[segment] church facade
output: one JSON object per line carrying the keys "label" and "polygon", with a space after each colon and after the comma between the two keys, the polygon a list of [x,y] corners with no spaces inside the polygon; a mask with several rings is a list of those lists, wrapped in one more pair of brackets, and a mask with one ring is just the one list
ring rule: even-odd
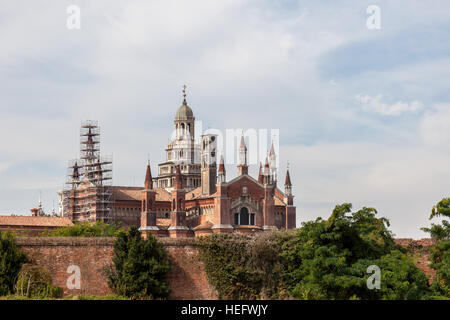
{"label": "church facade", "polygon": [[[281,229],[291,229],[296,227],[296,208],[293,201],[292,185],[288,169],[286,173],[283,192],[277,185],[276,155],[272,144],[269,155],[266,159],[264,166],[260,165],[258,177],[254,178],[248,174],[248,152],[244,137],[241,137],[239,149],[239,162],[236,167],[237,177],[228,181],[223,158],[217,159],[217,136],[212,134],[202,135],[200,145],[196,145],[194,139],[195,126],[193,112],[184,98],[183,104],[177,111],[174,121],[174,138],[170,141],[166,150],[166,162],[159,165],[158,176],[153,179],[149,163],[146,170],[144,187],[141,191],[140,231],[145,235],[151,233],[158,236],[179,237],[197,237],[217,232],[226,233],[238,232],[250,234]],[[166,212],[163,217],[162,211]]]}

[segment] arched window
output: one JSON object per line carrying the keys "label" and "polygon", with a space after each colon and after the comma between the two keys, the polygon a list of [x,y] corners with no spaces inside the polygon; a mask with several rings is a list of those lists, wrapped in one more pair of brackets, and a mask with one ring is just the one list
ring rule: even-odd
{"label": "arched window", "polygon": [[240,225],[249,225],[249,216],[248,209],[246,207],[242,207],[240,211]]}
{"label": "arched window", "polygon": [[248,209],[246,207],[242,207],[240,211],[240,212],[234,214],[234,225],[255,225],[255,214],[253,213],[249,213]]}

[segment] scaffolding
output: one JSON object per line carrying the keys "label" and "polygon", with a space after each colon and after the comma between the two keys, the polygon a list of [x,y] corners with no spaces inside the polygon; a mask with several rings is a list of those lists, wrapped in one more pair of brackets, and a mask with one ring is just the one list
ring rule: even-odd
{"label": "scaffolding", "polygon": [[97,121],[90,120],[81,122],[80,135],[80,158],[75,160],[69,161],[66,185],[63,191],[63,212],[64,216],[69,218],[73,221],[98,221],[102,220],[106,223],[114,223],[113,204],[112,169],[112,156],[101,156],[100,151],[100,129]]}

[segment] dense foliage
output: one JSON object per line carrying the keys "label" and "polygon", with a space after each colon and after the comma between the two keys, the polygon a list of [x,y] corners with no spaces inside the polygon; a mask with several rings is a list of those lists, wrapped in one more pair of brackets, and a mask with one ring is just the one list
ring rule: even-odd
{"label": "dense foliage", "polygon": [[50,298],[61,298],[63,295],[63,288],[52,286],[52,278],[50,273],[42,267],[30,264],[24,264],[19,272],[18,279],[15,285],[15,291],[16,295],[29,298],[41,299]]}
{"label": "dense foliage", "polygon": [[[216,288],[221,298],[230,299],[285,298],[289,296],[298,299],[420,299],[429,293],[427,279],[423,271],[417,268],[412,260],[395,244],[392,234],[388,229],[389,221],[384,218],[377,218],[375,209],[367,207],[351,214],[351,204],[344,204],[336,207],[328,220],[319,219],[305,223],[294,232],[277,232],[249,238],[241,235],[211,235],[200,240],[200,257],[204,263],[209,280]],[[372,274],[366,272],[370,265],[377,265],[381,270],[381,289],[368,289],[367,280]]]}
{"label": "dense foliage", "polygon": [[17,247],[13,234],[9,232],[0,232],[0,296],[6,295],[12,293],[14,289],[14,284],[18,274],[23,264],[27,262],[28,260],[25,254]]}
{"label": "dense foliage", "polygon": [[273,233],[260,234],[254,237],[250,237],[240,234],[214,234],[199,239],[199,247],[200,259],[204,262],[209,282],[214,285],[221,299],[243,299],[276,298],[287,294],[281,286],[284,265],[281,260],[280,253],[282,243],[287,239],[292,238],[292,234],[284,232],[275,232]]}
{"label": "dense foliage", "polygon": [[[319,219],[306,223],[299,229],[294,246],[282,254],[287,258],[290,271],[289,275],[291,292],[296,299],[418,299],[427,293],[427,280],[425,274],[415,266],[412,260],[403,253],[395,243],[392,235],[388,228],[390,222],[384,218],[376,218],[376,210],[372,208],[364,208],[356,212],[351,213],[351,204],[344,204],[336,207],[328,220]],[[381,268],[381,290],[370,290],[367,286],[367,278],[372,274],[367,274],[366,270],[370,265],[375,265]]]}
{"label": "dense foliage", "polygon": [[170,269],[170,262],[164,247],[154,236],[148,234],[148,239],[142,239],[141,234],[136,227],[131,227],[127,232],[121,231],[114,243],[114,253],[113,260],[114,266],[107,270],[110,288],[117,294],[135,299],[150,298],[166,298],[170,292],[168,285],[165,281],[165,276]]}
{"label": "dense foliage", "polygon": [[[450,298],[450,221],[443,219],[440,224],[436,224],[432,223],[430,228],[423,228],[422,230],[428,232],[436,243],[432,246],[430,254],[431,266],[436,272],[432,287],[434,294],[440,298]],[[450,218],[450,198],[444,198],[433,207],[430,216],[430,220],[436,218]]]}
{"label": "dense foliage", "polygon": [[55,237],[114,237],[118,235],[121,230],[123,230],[121,226],[117,224],[107,224],[102,221],[98,221],[94,223],[90,222],[78,222],[71,226],[57,228],[53,230],[49,230],[41,234],[42,236]]}

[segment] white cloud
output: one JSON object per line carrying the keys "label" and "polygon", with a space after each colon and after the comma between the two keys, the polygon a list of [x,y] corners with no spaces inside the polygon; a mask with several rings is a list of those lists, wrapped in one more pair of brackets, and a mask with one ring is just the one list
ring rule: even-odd
{"label": "white cloud", "polygon": [[383,97],[382,95],[377,95],[376,97],[372,97],[368,95],[363,95],[359,94],[355,96],[355,100],[361,104],[362,108],[367,111],[378,113],[382,115],[389,116],[398,116],[404,113],[415,113],[419,111],[422,107],[422,103],[415,100],[409,103],[407,102],[399,101],[392,104],[387,104],[382,101]]}
{"label": "white cloud", "polygon": [[433,146],[450,149],[450,104],[438,104],[433,109],[426,113],[422,121],[420,128],[421,137],[424,143]]}
{"label": "white cloud", "polygon": [[0,163],[0,174],[8,169],[12,164],[12,162],[10,161],[3,161],[1,162]]}

